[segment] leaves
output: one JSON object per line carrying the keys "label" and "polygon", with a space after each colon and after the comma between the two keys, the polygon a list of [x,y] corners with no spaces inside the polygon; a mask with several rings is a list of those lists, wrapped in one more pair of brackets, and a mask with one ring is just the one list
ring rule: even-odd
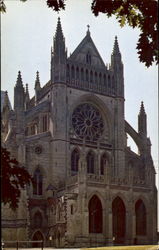
{"label": "leaves", "polygon": [[13,209],[14,211],[18,206],[18,204],[21,192],[21,189],[24,189],[27,183],[29,185],[33,180],[33,179],[25,168],[20,166],[18,162],[15,158],[11,158],[10,156],[10,152],[5,149],[6,148],[1,147],[1,164],[2,168],[1,173],[2,193],[2,202],[5,204],[9,204],[9,207]]}
{"label": "leaves", "polygon": [[62,8],[64,11],[65,7],[65,2],[64,4],[65,0],[47,0],[47,3],[48,7],[49,7],[56,11],[60,11]]}
{"label": "leaves", "polygon": [[97,16],[101,12],[106,13],[108,17],[115,15],[119,22],[121,27],[127,24],[133,28],[139,28],[141,31],[141,33],[136,47],[138,51],[140,61],[144,63],[148,68],[154,62],[158,63],[158,38],[157,34],[158,28],[158,22],[157,16],[158,2],[155,0],[106,0],[108,1],[100,0],[93,0],[92,5],[92,12]]}
{"label": "leaves", "polygon": [[6,7],[3,0],[0,0],[0,11],[1,13],[5,13],[6,11]]}

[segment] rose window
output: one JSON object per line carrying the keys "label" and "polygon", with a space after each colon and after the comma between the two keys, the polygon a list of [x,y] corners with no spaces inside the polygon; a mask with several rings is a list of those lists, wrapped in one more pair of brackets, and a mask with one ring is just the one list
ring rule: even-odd
{"label": "rose window", "polygon": [[102,117],[98,109],[93,106],[93,105],[85,103],[78,106],[74,111],[72,117],[72,124],[76,135],[81,138],[85,138],[87,140],[97,140],[102,134],[104,129],[104,125]]}

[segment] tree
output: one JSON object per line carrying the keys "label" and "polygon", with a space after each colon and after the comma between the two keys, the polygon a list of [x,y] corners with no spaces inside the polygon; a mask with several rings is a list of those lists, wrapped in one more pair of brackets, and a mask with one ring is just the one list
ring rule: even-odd
{"label": "tree", "polygon": [[[91,9],[95,16],[97,16],[101,13],[105,13],[108,17],[115,16],[119,23],[121,27],[127,24],[133,28],[139,28],[141,32],[139,36],[139,39],[136,47],[140,62],[144,63],[148,68],[154,62],[158,63],[158,18],[157,14],[158,6],[158,0],[92,0]],[[65,10],[66,0],[46,0],[48,6],[55,11]],[[3,7],[4,8],[0,7],[0,11],[5,12],[6,8],[3,3]],[[26,0],[20,0],[23,1],[28,1]]]}
{"label": "tree", "polygon": [[154,62],[158,63],[158,20],[157,16],[158,2],[155,0],[109,0],[105,1],[97,0],[93,0],[92,5],[92,12],[97,16],[100,12],[105,13],[109,17],[115,15],[122,28],[126,23],[133,28],[139,28],[141,32],[139,36],[139,39],[136,47],[138,51],[140,61],[144,63],[148,68]]}
{"label": "tree", "polygon": [[5,204],[9,204],[9,207],[14,210],[18,207],[18,203],[20,198],[22,188],[23,189],[25,189],[26,184],[30,185],[33,181],[33,179],[26,169],[25,168],[20,166],[19,162],[14,158],[10,158],[10,153],[6,148],[2,147],[1,148],[1,183],[2,193],[1,191],[2,197],[2,202]]}

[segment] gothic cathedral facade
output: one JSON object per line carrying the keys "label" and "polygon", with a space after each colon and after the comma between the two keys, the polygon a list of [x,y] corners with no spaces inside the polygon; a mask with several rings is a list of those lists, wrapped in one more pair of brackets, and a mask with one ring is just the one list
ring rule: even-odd
{"label": "gothic cathedral facade", "polygon": [[[88,28],[86,35],[72,54],[68,58],[60,19],[58,19],[56,31],[53,41],[53,46],[51,50],[51,78],[42,88],[38,71],[35,82],[35,94],[34,98],[29,97],[28,85],[24,88],[20,71],[14,90],[14,111],[9,107],[7,92],[5,98],[2,113],[2,138],[4,144],[27,170],[34,176],[34,185],[29,187],[24,190],[17,215],[11,215],[8,209],[4,207],[4,213],[2,223],[2,232],[4,240],[13,238],[18,233],[19,239],[28,240],[44,240],[45,245],[64,247],[101,246],[115,244],[151,244],[156,242],[157,230],[157,190],[155,184],[155,171],[151,154],[151,143],[147,135],[147,118],[143,103],[141,105],[138,117],[138,132],[134,130],[124,117],[124,80],[123,65],[117,37],[115,39],[110,65],[106,67],[92,39]],[[131,136],[138,146],[138,154],[134,153],[127,145],[127,134]]]}

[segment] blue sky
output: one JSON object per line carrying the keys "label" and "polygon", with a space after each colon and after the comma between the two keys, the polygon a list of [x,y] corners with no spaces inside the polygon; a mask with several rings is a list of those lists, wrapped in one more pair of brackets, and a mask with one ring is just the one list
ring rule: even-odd
{"label": "blue sky", "polygon": [[[141,101],[144,101],[145,109],[147,114],[148,124],[148,137],[150,137],[152,144],[152,154],[156,170],[158,172],[158,108],[158,83],[157,68],[156,64],[147,69],[144,64],[140,63],[137,54],[136,45],[140,31],[127,26],[121,29],[115,18],[108,19],[103,13],[96,17],[91,13],[91,0],[67,0],[66,10],[58,14],[47,7],[45,0],[29,0],[25,3],[18,1],[10,1],[6,0],[7,12],[1,16],[1,86],[2,90],[7,90],[12,104],[13,104],[13,96],[14,86],[16,82],[18,71],[21,70],[24,85],[28,82],[29,86],[30,97],[34,96],[34,85],[37,69],[40,73],[40,78],[42,87],[50,78],[50,52],[57,21],[57,17],[60,16],[64,35],[66,40],[66,45],[68,49],[68,55],[74,50],[86,34],[88,23],[90,27],[91,36],[97,48],[105,63],[110,63],[110,60],[114,42],[115,35],[117,35],[120,49],[124,66],[125,92],[125,118],[137,131],[137,118],[139,111]],[[133,149],[133,144],[130,145]]]}

